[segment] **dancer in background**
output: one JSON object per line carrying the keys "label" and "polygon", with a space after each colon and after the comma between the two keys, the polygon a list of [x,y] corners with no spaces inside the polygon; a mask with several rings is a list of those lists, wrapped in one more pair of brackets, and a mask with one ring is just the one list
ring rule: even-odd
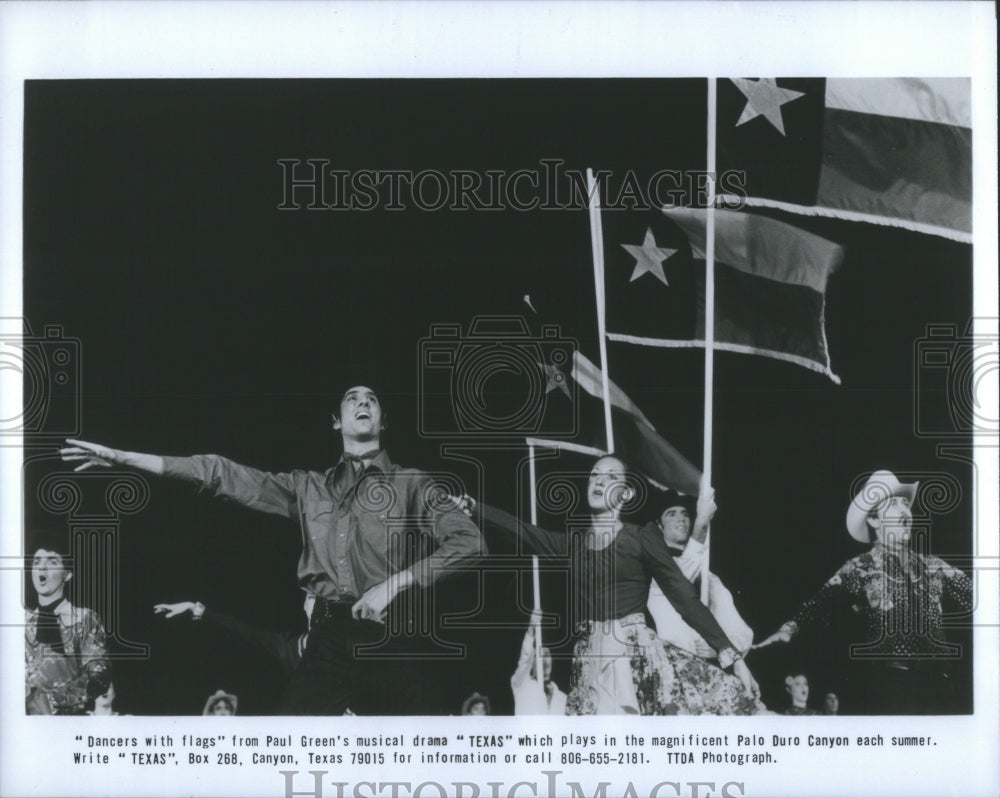
{"label": "dancer in background", "polygon": [[74,606],[65,596],[66,587],[74,575],[67,567],[68,550],[65,534],[42,532],[31,536],[31,580],[37,599],[37,607],[26,611],[25,640],[25,704],[27,714],[54,714],[83,715],[89,702],[106,693],[111,686],[111,669],[106,649],[105,631],[100,617],[89,609]]}
{"label": "dancer in background", "polygon": [[514,715],[565,715],[567,696],[551,678],[552,658],[550,650],[542,645],[540,653],[542,664],[542,680],[538,679],[536,650],[540,642],[536,636],[540,631],[537,622],[537,616],[533,615],[532,622],[527,629],[523,642],[517,667],[510,680],[514,699]]}
{"label": "dancer in background", "polygon": [[829,692],[824,696],[823,715],[839,715],[839,698],[837,694],[833,692]]}
{"label": "dancer in background", "polygon": [[[657,522],[658,528],[682,573],[691,580],[700,595],[701,564],[708,527],[717,510],[713,490],[696,500],[670,489],[656,502],[662,509]],[[668,642],[691,653],[710,659],[715,657],[715,650],[685,622],[654,581],[650,586],[647,608],[654,622],[657,635]],[[731,593],[715,574],[709,573],[708,608],[739,653],[745,656],[753,643],[753,632],[737,611]]]}
{"label": "dancer in background", "polygon": [[207,699],[202,715],[207,716],[231,716],[236,714],[238,703],[238,699],[236,695],[227,693],[223,690],[219,689]]}
{"label": "dancer in background", "polygon": [[464,700],[461,712],[462,716],[485,716],[491,714],[491,707],[489,697],[475,692]]}
{"label": "dancer in background", "polygon": [[[284,633],[272,632],[255,627],[238,618],[210,609],[200,602],[185,601],[171,604],[163,603],[154,606],[154,613],[168,619],[179,618],[187,616],[194,622],[202,621],[227,632],[234,638],[243,642],[259,651],[276,662],[285,677],[290,677],[301,660],[308,641],[308,632],[300,633],[288,632]],[[316,598],[308,594],[305,601],[306,616],[308,620]]]}
{"label": "dancer in background", "polygon": [[781,714],[795,716],[810,716],[819,714],[817,711],[808,707],[809,687],[808,679],[804,673],[795,673],[785,676],[785,690],[789,697],[790,704]]}
{"label": "dancer in background", "polygon": [[86,706],[86,715],[100,715],[117,716],[121,714],[114,709],[114,702],[116,698],[116,694],[113,682],[104,693],[93,698],[88,699]]}

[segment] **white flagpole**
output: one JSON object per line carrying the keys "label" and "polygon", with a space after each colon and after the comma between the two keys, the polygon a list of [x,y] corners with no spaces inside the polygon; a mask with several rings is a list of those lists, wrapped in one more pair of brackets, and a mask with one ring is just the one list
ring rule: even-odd
{"label": "white flagpole", "polygon": [[[709,77],[708,82],[707,133],[707,155],[708,189],[706,221],[705,333],[704,441],[703,446],[703,471],[700,491],[703,496],[711,487],[712,475],[714,361],[715,272],[714,264],[715,252],[716,131],[717,123],[717,86],[715,77]],[[701,601],[707,605],[709,594],[709,575],[710,533],[707,533],[701,571]]]}
{"label": "white flagpole", "polygon": [[605,323],[605,294],[603,237],[601,219],[601,200],[598,186],[589,167],[586,171],[588,185],[590,221],[597,311],[599,341],[602,375],[602,383],[606,430],[606,449],[609,453],[614,451],[614,444],[607,359],[607,343]]}
{"label": "white flagpole", "polygon": [[[537,555],[532,555],[533,573],[533,606],[534,612],[532,622],[535,628],[535,655],[536,676],[544,691],[544,678],[542,666],[542,656],[541,652],[542,644],[540,622],[536,615],[541,612],[540,593],[540,584],[539,563]],[[528,447],[529,453],[529,473],[530,521],[532,525],[537,525],[537,506],[535,460],[535,446],[529,443]]]}

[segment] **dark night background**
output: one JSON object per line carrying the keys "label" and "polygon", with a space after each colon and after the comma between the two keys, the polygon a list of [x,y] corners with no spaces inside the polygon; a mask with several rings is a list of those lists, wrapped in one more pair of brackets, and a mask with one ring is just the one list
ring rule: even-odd
{"label": "dark night background", "polygon": [[[26,84],[24,198],[24,309],[36,332],[53,323],[81,342],[82,438],[133,451],[173,454],[216,453],[265,470],[325,469],[339,457],[339,437],[329,429],[329,415],[347,384],[374,382],[391,414],[385,442],[394,461],[428,470],[452,469],[473,486],[478,476],[469,466],[441,456],[441,440],[418,435],[418,343],[436,323],[469,323],[476,314],[527,314],[531,324],[556,323],[595,362],[598,358],[589,223],[586,211],[282,211],[282,158],[325,158],[341,169],[537,169],[541,158],[561,158],[569,170],[704,169],[704,80],[160,81],[31,81]],[[914,434],[915,347],[929,323],[964,326],[972,311],[971,247],[894,228],[788,215],[791,223],[844,245],[846,257],[827,292],[827,336],[840,387],[814,372],[776,361],[727,353],[715,356],[714,479],[720,509],[713,527],[712,569],[722,577],[759,640],[774,630],[846,560],[862,551],[843,528],[854,480],[881,467],[910,479],[951,474],[962,494],[942,512],[930,514],[931,550],[963,568],[974,551],[971,466],[936,454],[939,440]],[[207,695],[221,686],[240,695],[242,715],[268,712],[282,687],[276,668],[207,627],[154,619],[152,604],[192,599],[274,631],[300,628],[301,606],[294,578],[300,543],[296,524],[205,499],[181,484],[153,480],[147,508],[121,518],[116,590],[118,638],[150,644],[151,659],[115,663],[118,709],[133,714],[198,714]],[[454,715],[472,690],[489,693],[498,711],[511,711],[508,681],[520,647],[531,583],[507,572],[485,579],[484,629],[443,630],[442,635],[468,646],[466,658],[440,666],[450,703],[441,710]],[[654,350],[609,343],[610,373],[667,438],[698,465],[701,461],[703,352]],[[829,688],[850,695],[843,666],[849,630],[836,626],[799,642],[749,656],[769,706],[784,707],[784,674],[797,667],[810,674],[814,707]],[[521,450],[480,449],[487,501],[515,510]],[[68,518],[41,510],[34,494],[43,475],[66,470],[50,446],[25,466],[26,515],[29,526],[68,526]],[[470,574],[451,580],[438,591],[442,611],[474,611],[477,580]],[[935,389],[918,397],[944,420],[946,393]],[[545,578],[546,608],[559,607],[559,579]],[[513,553],[510,542],[489,536],[491,552]],[[568,661],[560,660],[555,676],[568,688]],[[971,656],[956,665],[968,684]],[[951,639],[969,645],[968,633],[958,629]],[[537,317],[520,299],[530,294]]]}

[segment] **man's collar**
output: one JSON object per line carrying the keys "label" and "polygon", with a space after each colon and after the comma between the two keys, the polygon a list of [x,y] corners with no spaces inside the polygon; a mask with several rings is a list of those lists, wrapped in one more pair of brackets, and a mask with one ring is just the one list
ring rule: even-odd
{"label": "man's collar", "polygon": [[[392,463],[387,454],[384,448],[371,451],[377,452],[370,460],[366,470],[374,467],[384,473],[389,473],[392,468]],[[338,468],[350,459],[343,453],[337,465]],[[356,458],[349,458],[352,460]],[[368,454],[367,452],[362,454]]]}
{"label": "man's collar", "polygon": [[881,541],[877,541],[872,548],[872,552],[880,561],[884,567],[887,560],[891,559],[901,568],[905,570],[914,578],[923,578],[927,570],[927,565],[924,556],[910,548],[906,553],[904,563],[899,551],[885,546]]}

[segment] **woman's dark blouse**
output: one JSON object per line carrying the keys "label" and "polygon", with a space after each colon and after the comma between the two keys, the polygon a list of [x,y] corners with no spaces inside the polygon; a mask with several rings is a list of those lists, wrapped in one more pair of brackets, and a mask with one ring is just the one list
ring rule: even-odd
{"label": "woman's dark blouse", "polygon": [[695,588],[679,569],[655,524],[640,527],[625,523],[611,544],[600,550],[587,547],[586,528],[566,533],[554,533],[521,521],[505,512],[486,505],[480,505],[483,523],[521,540],[533,551],[541,556],[565,558],[569,563],[573,585],[571,615],[573,621],[620,619],[631,614],[644,612],[648,596],[650,581],[654,580],[683,619],[718,652],[732,645],[708,609],[699,599]]}

